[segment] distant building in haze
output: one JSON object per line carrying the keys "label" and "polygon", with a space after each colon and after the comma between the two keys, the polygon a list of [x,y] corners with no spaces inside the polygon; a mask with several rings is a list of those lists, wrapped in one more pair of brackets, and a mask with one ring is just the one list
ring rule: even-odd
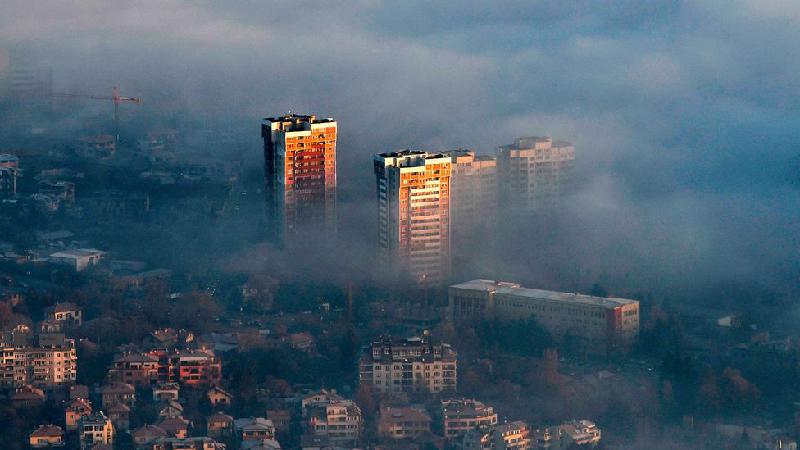
{"label": "distant building in haze", "polygon": [[279,240],[297,238],[296,233],[307,227],[317,230],[321,229],[328,235],[335,233],[336,217],[336,189],[337,185],[336,166],[337,123],[333,118],[319,119],[313,115],[301,115],[290,114],[275,118],[265,118],[262,123],[262,135],[264,142],[267,212],[275,237]]}
{"label": "distant building in haze", "polygon": [[525,137],[516,139],[514,144],[499,147],[497,162],[500,185],[500,201],[507,211],[515,215],[522,215],[558,206],[560,198],[568,191],[571,184],[575,154],[573,145],[566,142],[553,141],[550,137]]}
{"label": "distant building in haze", "polygon": [[17,192],[17,178],[19,174],[19,159],[17,156],[9,154],[0,154],[0,200],[7,199],[12,199],[16,198]]}
{"label": "distant building in haze", "polygon": [[450,286],[448,312],[452,320],[457,322],[500,319],[507,320],[532,318],[557,339],[564,340],[571,337],[578,349],[587,353],[602,354],[628,351],[638,338],[639,328],[639,301],[620,298],[606,298],[574,293],[564,293],[545,290],[524,288],[518,284],[488,280],[473,280]]}
{"label": "distant building in haze", "polygon": [[384,153],[374,156],[374,170],[376,175],[379,218],[379,248],[385,265],[411,276],[422,284],[438,284],[444,282],[449,276],[451,262],[450,243],[450,203],[451,157],[445,154],[406,150],[400,152]]}
{"label": "distant building in haze", "polygon": [[466,150],[455,150],[446,153],[451,157],[451,225],[452,239],[454,252],[461,246],[465,244],[472,233],[481,228],[488,229],[492,226],[496,217],[498,197],[497,161],[495,156],[476,155],[474,151]]}

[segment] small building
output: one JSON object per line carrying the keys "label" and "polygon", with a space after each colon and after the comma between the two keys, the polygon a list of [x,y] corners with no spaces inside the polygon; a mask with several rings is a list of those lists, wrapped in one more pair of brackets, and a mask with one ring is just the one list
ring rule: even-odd
{"label": "small building", "polygon": [[271,409],[266,411],[266,415],[267,419],[271,420],[278,431],[288,431],[291,425],[292,415],[290,411],[286,409]]}
{"label": "small building", "polygon": [[327,435],[331,441],[338,442],[355,442],[358,438],[362,425],[362,417],[360,408],[351,400],[343,400],[327,403],[319,403],[311,405],[308,409],[308,413],[307,428],[311,433]]}
{"label": "small building", "polygon": [[422,407],[381,407],[378,428],[380,434],[395,439],[414,439],[424,434],[430,433],[431,425],[431,418]]}
{"label": "small building", "polygon": [[72,399],[80,398],[87,399],[89,398],[89,390],[88,386],[76,384],[69,387],[69,398]]}
{"label": "small building", "polygon": [[251,418],[234,419],[234,430],[238,439],[243,442],[246,441],[260,441],[266,439],[274,439],[275,435],[275,429],[274,424],[270,420],[263,418]]}
{"label": "small building", "polygon": [[233,417],[223,413],[218,412],[206,418],[207,430],[207,435],[214,438],[220,438],[230,436],[233,432],[233,425],[234,421]]}
{"label": "small building", "polygon": [[49,256],[50,263],[62,265],[69,267],[77,272],[83,271],[98,264],[106,253],[97,249],[81,248],[80,249],[66,250],[53,253]]}
{"label": "small building", "polygon": [[29,445],[33,448],[64,447],[65,443],[63,439],[63,431],[60,426],[52,425],[40,425],[37,429],[32,432],[29,437]]}
{"label": "small building", "polygon": [[115,430],[123,432],[128,432],[130,427],[130,416],[131,408],[123,403],[115,403],[107,408],[108,416],[114,426]]}
{"label": "small building", "polygon": [[94,135],[81,137],[76,148],[76,153],[83,158],[94,159],[99,159],[103,160],[113,158],[116,151],[116,141],[113,135],[105,134],[98,135]]}
{"label": "small building", "polygon": [[123,403],[129,406],[134,406],[135,402],[135,388],[130,384],[118,382],[113,382],[101,388],[102,396],[102,403],[104,408],[107,408],[112,405],[119,403]]}
{"label": "small building", "polygon": [[111,420],[101,411],[84,417],[80,420],[79,432],[79,438],[82,449],[91,448],[95,445],[100,444],[113,445],[115,438],[115,431]]}
{"label": "small building", "polygon": [[444,437],[449,439],[454,437],[463,435],[467,432],[477,427],[484,426],[495,426],[498,422],[498,416],[494,410],[494,408],[474,399],[459,398],[441,401],[441,416],[443,424]]}
{"label": "small building", "polygon": [[91,415],[93,411],[91,403],[88,399],[82,398],[75,398],[70,401],[65,410],[65,423],[67,432],[77,430],[81,419],[86,416]]}
{"label": "small building", "polygon": [[344,400],[345,399],[334,390],[329,391],[322,388],[320,391],[315,392],[305,395],[301,400],[301,409],[302,417],[306,417],[309,406],[322,403],[327,403]]}
{"label": "small building", "polygon": [[60,302],[47,309],[47,319],[53,321],[62,322],[68,326],[80,326],[82,323],[82,310],[76,305],[70,302]]}
{"label": "small building", "polygon": [[153,388],[153,401],[164,401],[169,400],[178,401],[179,398],[180,386],[178,383],[171,383],[160,383]]}
{"label": "small building", "polygon": [[157,426],[148,424],[136,429],[131,432],[132,439],[137,448],[152,448],[152,444],[159,439],[167,437],[167,433],[161,428]]}
{"label": "small building", "polygon": [[208,390],[207,395],[210,402],[213,407],[225,406],[229,406],[232,402],[233,397],[230,393],[218,386],[214,386]]}
{"label": "small building", "polygon": [[12,404],[15,408],[24,407],[32,407],[42,405],[46,399],[46,396],[43,390],[29,385],[25,385],[16,389],[14,393],[10,397]]}
{"label": "small building", "polygon": [[188,436],[191,422],[181,417],[168,417],[161,420],[155,424],[157,426],[165,431],[169,437],[184,438]]}
{"label": "small building", "polygon": [[109,371],[108,376],[109,380],[114,381],[132,384],[138,386],[149,386],[152,382],[158,378],[159,364],[159,359],[152,355],[137,353],[126,353],[120,355],[115,358]]}
{"label": "small building", "polygon": [[182,417],[184,409],[182,405],[178,402],[174,400],[167,400],[163,405],[159,411],[159,417],[164,418],[169,418]]}

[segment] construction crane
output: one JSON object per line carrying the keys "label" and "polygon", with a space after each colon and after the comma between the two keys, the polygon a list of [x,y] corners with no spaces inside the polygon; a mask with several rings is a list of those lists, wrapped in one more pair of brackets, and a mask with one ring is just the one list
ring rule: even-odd
{"label": "construction crane", "polygon": [[119,105],[123,102],[129,102],[139,104],[143,101],[138,97],[131,97],[121,96],[119,93],[119,88],[115,86],[113,88],[111,96],[103,96],[83,94],[55,93],[52,94],[53,97],[64,98],[80,98],[96,100],[111,101],[114,103],[114,132],[115,144],[118,144],[119,138]]}

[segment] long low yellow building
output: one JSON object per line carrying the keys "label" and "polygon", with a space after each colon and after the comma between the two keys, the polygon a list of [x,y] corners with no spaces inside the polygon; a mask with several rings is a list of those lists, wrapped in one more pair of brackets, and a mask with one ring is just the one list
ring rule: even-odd
{"label": "long low yellow building", "polygon": [[515,283],[486,280],[474,280],[449,286],[449,304],[448,313],[451,321],[466,322],[485,319],[494,320],[508,320],[533,318],[557,340],[562,341],[569,336],[579,349],[585,352],[601,354],[606,353],[627,352],[639,337],[639,301],[621,298],[606,298],[574,293],[564,293],[546,290],[525,288]]}

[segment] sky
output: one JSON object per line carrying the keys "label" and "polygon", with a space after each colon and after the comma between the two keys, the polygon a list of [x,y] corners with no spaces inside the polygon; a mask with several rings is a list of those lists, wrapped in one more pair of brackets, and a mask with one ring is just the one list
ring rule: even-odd
{"label": "sky", "polygon": [[[550,240],[532,235],[537,228],[522,223],[515,238],[508,238],[508,259],[482,261],[476,271],[537,280],[545,284],[572,259],[594,280],[632,270],[645,271],[650,281],[663,277],[689,284],[725,279],[758,281],[788,289],[798,280],[798,185],[800,120],[800,3],[790,0],[622,1],[458,1],[216,2],[164,0],[159,2],[90,0],[82,2],[5,0],[0,18],[0,46],[31,55],[53,67],[56,89],[74,92],[108,90],[117,83],[126,94],[143,97],[148,108],[206,118],[235,117],[253,121],[254,165],[260,156],[257,144],[259,118],[290,111],[336,117],[340,125],[340,182],[345,196],[371,200],[370,154],[409,147],[437,150],[464,147],[486,154],[523,135],[547,135],[574,143],[581,172],[580,191],[559,234]],[[545,256],[523,265],[529,253]],[[542,269],[548,258],[564,263]]]}

